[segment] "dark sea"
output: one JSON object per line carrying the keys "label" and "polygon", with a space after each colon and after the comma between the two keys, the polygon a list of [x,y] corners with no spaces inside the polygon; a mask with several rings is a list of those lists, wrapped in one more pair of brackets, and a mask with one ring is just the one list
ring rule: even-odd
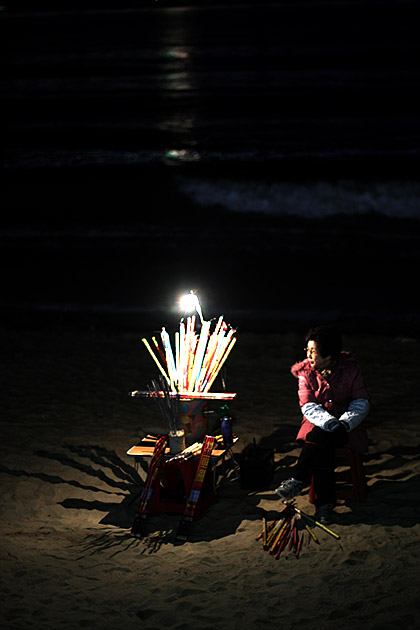
{"label": "dark sea", "polygon": [[417,289],[420,266],[420,156],[419,39],[420,3],[407,0],[251,2],[14,2],[0,1],[1,80],[1,206],[2,326],[78,326],[89,329],[111,326],[144,332],[178,321],[177,298],[183,291],[197,290],[206,319],[222,315],[239,329],[255,331],[303,328],[317,322],[336,322],[345,330],[388,330],[417,336],[420,322]]}

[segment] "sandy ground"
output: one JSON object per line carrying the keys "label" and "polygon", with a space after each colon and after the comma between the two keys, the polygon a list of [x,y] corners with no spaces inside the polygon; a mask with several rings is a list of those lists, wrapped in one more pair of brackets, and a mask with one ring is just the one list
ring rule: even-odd
{"label": "sandy ground", "polygon": [[[281,508],[273,490],[289,473],[298,453],[294,439],[300,419],[296,396],[296,384],[288,368],[302,356],[302,334],[295,332],[239,335],[228,365],[228,391],[238,392],[231,407],[239,440],[234,449],[239,453],[252,439],[275,450],[276,472],[269,490],[245,491],[231,473],[218,487],[218,501],[195,523],[189,541],[180,547],[173,544],[180,516],[163,514],[147,520],[145,537],[140,541],[129,536],[146,470],[136,468],[125,452],[148,431],[166,431],[153,401],[131,399],[127,392],[145,387],[156,372],[139,338],[148,332],[5,330],[0,333],[3,360],[1,466],[1,560],[2,626],[9,629],[116,628],[231,630],[265,628],[374,629],[417,628],[420,611],[419,581],[420,521],[419,490],[420,464],[418,364],[419,340],[398,335],[383,336],[354,333],[345,337],[345,348],[357,352],[372,400],[372,410],[367,422],[371,448],[365,463],[369,492],[366,503],[339,504],[333,530],[341,536],[339,542],[317,529],[320,544],[304,545],[299,559],[288,553],[276,560],[257,541],[263,515],[274,519]],[[307,490],[296,502],[301,509],[311,513]]]}

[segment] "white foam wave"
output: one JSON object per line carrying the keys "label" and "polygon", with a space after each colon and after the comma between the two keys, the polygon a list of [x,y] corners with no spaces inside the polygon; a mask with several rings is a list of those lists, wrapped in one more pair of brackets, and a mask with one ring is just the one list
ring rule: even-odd
{"label": "white foam wave", "polygon": [[224,179],[179,178],[179,190],[201,207],[220,206],[232,212],[254,212],[280,216],[296,216],[310,218],[321,218],[337,215],[361,215],[375,213],[394,218],[409,218],[420,219],[420,183],[399,181],[387,182],[372,181],[368,182],[352,181],[301,183],[275,183],[256,181],[236,181]]}

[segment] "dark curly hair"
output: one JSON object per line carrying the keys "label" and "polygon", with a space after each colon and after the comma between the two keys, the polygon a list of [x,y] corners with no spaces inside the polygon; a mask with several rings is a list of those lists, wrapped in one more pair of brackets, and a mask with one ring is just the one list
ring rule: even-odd
{"label": "dark curly hair", "polygon": [[330,356],[333,360],[337,360],[342,350],[342,341],[340,332],[332,326],[322,325],[324,326],[316,326],[311,328],[306,335],[306,343],[311,340],[315,342],[320,353],[323,358]]}

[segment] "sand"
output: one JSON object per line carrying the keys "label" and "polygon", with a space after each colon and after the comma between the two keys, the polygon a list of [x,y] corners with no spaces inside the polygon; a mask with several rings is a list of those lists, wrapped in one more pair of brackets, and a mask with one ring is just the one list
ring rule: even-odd
{"label": "sand", "polygon": [[[419,492],[420,463],[418,366],[419,340],[398,335],[369,335],[357,332],[345,336],[345,347],[357,353],[372,400],[372,410],[367,422],[371,448],[365,463],[369,492],[366,503],[339,504],[333,528],[342,538],[338,541],[317,529],[320,545],[304,545],[299,559],[288,553],[275,561],[257,541],[263,515],[274,519],[281,508],[273,490],[290,471],[298,453],[294,439],[299,423],[295,381],[288,370],[291,364],[302,357],[302,333],[279,330],[279,334],[240,334],[228,366],[228,390],[238,394],[231,407],[239,440],[234,449],[239,453],[252,439],[275,450],[276,472],[269,490],[245,491],[230,472],[218,488],[218,500],[194,526],[189,541],[180,547],[173,544],[180,516],[163,514],[148,519],[142,541],[129,535],[145,473],[125,453],[148,431],[166,430],[153,401],[128,398],[127,392],[144,387],[156,373],[139,339],[149,331],[132,332],[97,330],[6,330],[1,332],[1,346],[4,354],[1,455],[1,529],[2,627],[10,629],[116,628],[221,630],[265,628],[372,629],[417,628],[420,611],[419,583],[420,517]],[[306,490],[296,503],[302,510],[313,513]]]}

